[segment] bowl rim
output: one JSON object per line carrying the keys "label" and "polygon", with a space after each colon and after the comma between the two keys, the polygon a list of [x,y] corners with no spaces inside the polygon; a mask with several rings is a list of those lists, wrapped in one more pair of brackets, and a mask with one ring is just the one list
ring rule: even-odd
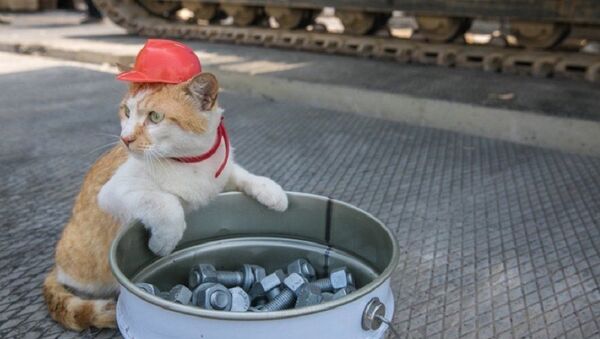
{"label": "bowl rim", "polygon": [[[116,257],[117,245],[128,230],[140,221],[135,220],[121,230],[111,244],[109,259],[110,268],[119,285],[142,300],[163,309],[187,315],[220,320],[240,320],[244,321],[255,320],[273,320],[308,315],[333,309],[350,303],[362,298],[390,279],[399,262],[399,246],[392,232],[378,219],[371,214],[351,204],[335,199],[310,193],[296,192],[286,192],[288,196],[306,197],[319,200],[323,199],[343,205],[370,218],[383,229],[392,243],[392,254],[389,263],[381,274],[380,274],[371,282],[345,297],[322,304],[295,309],[269,312],[228,312],[202,309],[198,307],[177,304],[164,300],[160,297],[148,294],[138,288],[123,274],[118,266]],[[244,195],[240,192],[226,192],[218,194],[218,197],[227,196]]]}

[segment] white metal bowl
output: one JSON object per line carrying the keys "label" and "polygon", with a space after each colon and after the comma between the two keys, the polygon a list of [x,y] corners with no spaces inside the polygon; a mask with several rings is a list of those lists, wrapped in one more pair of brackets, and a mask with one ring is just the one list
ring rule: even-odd
{"label": "white metal bowl", "polygon": [[[160,339],[165,338],[247,339],[262,338],[310,339],[317,338],[364,339],[384,338],[387,327],[378,316],[390,319],[394,312],[394,300],[390,286],[390,277],[398,261],[397,244],[391,232],[373,216],[351,205],[324,197],[301,193],[288,193],[290,208],[284,213],[272,212],[241,193],[223,193],[207,207],[188,215],[185,235],[174,253],[164,258],[155,257],[147,248],[148,236],[142,224],[136,222],[119,235],[111,248],[110,263],[114,274],[121,286],[117,309],[117,322],[124,338]],[[211,262],[219,269],[235,269],[243,263],[255,263],[263,265],[268,270],[273,270],[298,257],[305,257],[311,261],[319,274],[324,275],[330,267],[347,266],[353,271],[358,287],[357,291],[343,298],[314,306],[274,312],[253,312],[239,313],[207,310],[191,306],[175,304],[143,292],[134,286],[134,282],[147,281],[155,284],[161,289],[187,281],[187,271],[194,262]]]}

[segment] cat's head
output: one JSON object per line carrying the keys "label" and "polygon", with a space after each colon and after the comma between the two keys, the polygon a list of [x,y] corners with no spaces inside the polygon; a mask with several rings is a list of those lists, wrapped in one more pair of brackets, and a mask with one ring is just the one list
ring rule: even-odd
{"label": "cat's head", "polygon": [[222,110],[218,107],[217,98],[219,85],[215,76],[209,73],[202,73],[181,84],[132,84],[128,92],[122,100],[119,111],[119,116],[121,120],[121,140],[131,154],[144,156],[161,157],[171,157],[192,156],[209,149],[214,142],[215,132],[220,121]]}

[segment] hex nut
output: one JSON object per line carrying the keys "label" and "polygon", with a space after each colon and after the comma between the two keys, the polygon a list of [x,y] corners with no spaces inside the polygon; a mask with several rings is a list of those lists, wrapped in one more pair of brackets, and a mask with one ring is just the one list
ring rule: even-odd
{"label": "hex nut", "polygon": [[297,297],[296,303],[295,307],[297,308],[310,306],[319,304],[323,301],[323,297],[319,288],[313,285],[306,284],[301,287]]}
{"label": "hex nut", "polygon": [[256,265],[249,265],[250,269],[251,269],[252,275],[254,278],[254,283],[258,282],[265,278],[266,276],[266,271],[262,266]]}
{"label": "hex nut", "polygon": [[154,285],[149,283],[137,283],[134,285],[143,291],[149,294],[154,295],[156,296],[160,294],[160,290]]}
{"label": "hex nut", "polygon": [[232,293],[224,286],[217,283],[210,282],[199,285],[194,289],[192,296],[192,304],[210,310],[217,310],[230,311],[232,304]]}
{"label": "hex nut", "polygon": [[278,270],[270,274],[265,277],[257,283],[254,284],[250,290],[249,294],[252,300],[257,298],[266,297],[266,293],[272,289],[281,285],[285,278],[285,275],[282,270]]}
{"label": "hex nut", "polygon": [[287,267],[287,271],[288,275],[293,273],[297,273],[309,281],[312,281],[316,279],[316,272],[314,268],[309,261],[303,258],[300,258],[290,263]]}
{"label": "hex nut", "polygon": [[230,311],[235,312],[245,312],[249,310],[251,304],[249,295],[240,287],[229,288],[229,290],[232,296],[232,303]]}
{"label": "hex nut", "polygon": [[266,270],[262,267],[258,265],[245,264],[242,266],[243,280],[241,286],[245,291],[249,291],[251,287],[252,287],[254,283],[259,282],[266,277]]}
{"label": "hex nut", "polygon": [[[291,291],[292,291],[297,298],[302,288],[308,283],[306,279],[299,274],[297,273],[292,273],[285,278],[283,282],[284,286]],[[320,290],[319,293],[320,295]]]}
{"label": "hex nut", "polygon": [[345,288],[345,287],[354,285],[352,276],[346,267],[340,267],[331,271],[330,275],[330,279],[332,287],[337,291],[337,290]]}
{"label": "hex nut", "polygon": [[185,286],[180,284],[179,284],[175,286],[169,291],[169,295],[167,299],[168,300],[179,304],[186,305],[190,304],[192,297],[192,291]]}
{"label": "hex nut", "polygon": [[199,264],[194,266],[190,271],[188,284],[189,288],[193,289],[197,286],[201,285],[201,284],[210,282],[215,283],[217,282],[217,274],[216,270],[214,266],[210,264]]}
{"label": "hex nut", "polygon": [[333,293],[327,292],[323,292],[322,294],[321,292],[322,298],[322,302],[325,302],[333,300]]}
{"label": "hex nut", "polygon": [[340,289],[335,292],[332,297],[332,300],[336,300],[341,298],[345,296],[350,294],[355,291],[355,290],[356,289],[351,286],[347,286],[347,287]]}

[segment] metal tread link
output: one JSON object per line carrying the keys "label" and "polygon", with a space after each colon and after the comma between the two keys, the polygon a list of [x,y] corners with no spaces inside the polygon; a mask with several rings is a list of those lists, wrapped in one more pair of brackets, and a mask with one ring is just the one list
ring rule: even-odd
{"label": "metal tread link", "polygon": [[392,60],[402,63],[414,62],[424,64],[432,64],[450,67],[461,67],[479,69],[486,71],[514,74],[525,74],[543,78],[554,76],[576,79],[584,79],[591,82],[600,82],[600,56],[573,52],[533,51],[486,46],[451,44],[438,44],[383,37],[368,37],[301,31],[288,31],[256,27],[208,26],[175,23],[150,15],[132,0],[94,0],[100,9],[115,23],[123,27],[130,33],[145,36],[193,39],[280,48]]}

